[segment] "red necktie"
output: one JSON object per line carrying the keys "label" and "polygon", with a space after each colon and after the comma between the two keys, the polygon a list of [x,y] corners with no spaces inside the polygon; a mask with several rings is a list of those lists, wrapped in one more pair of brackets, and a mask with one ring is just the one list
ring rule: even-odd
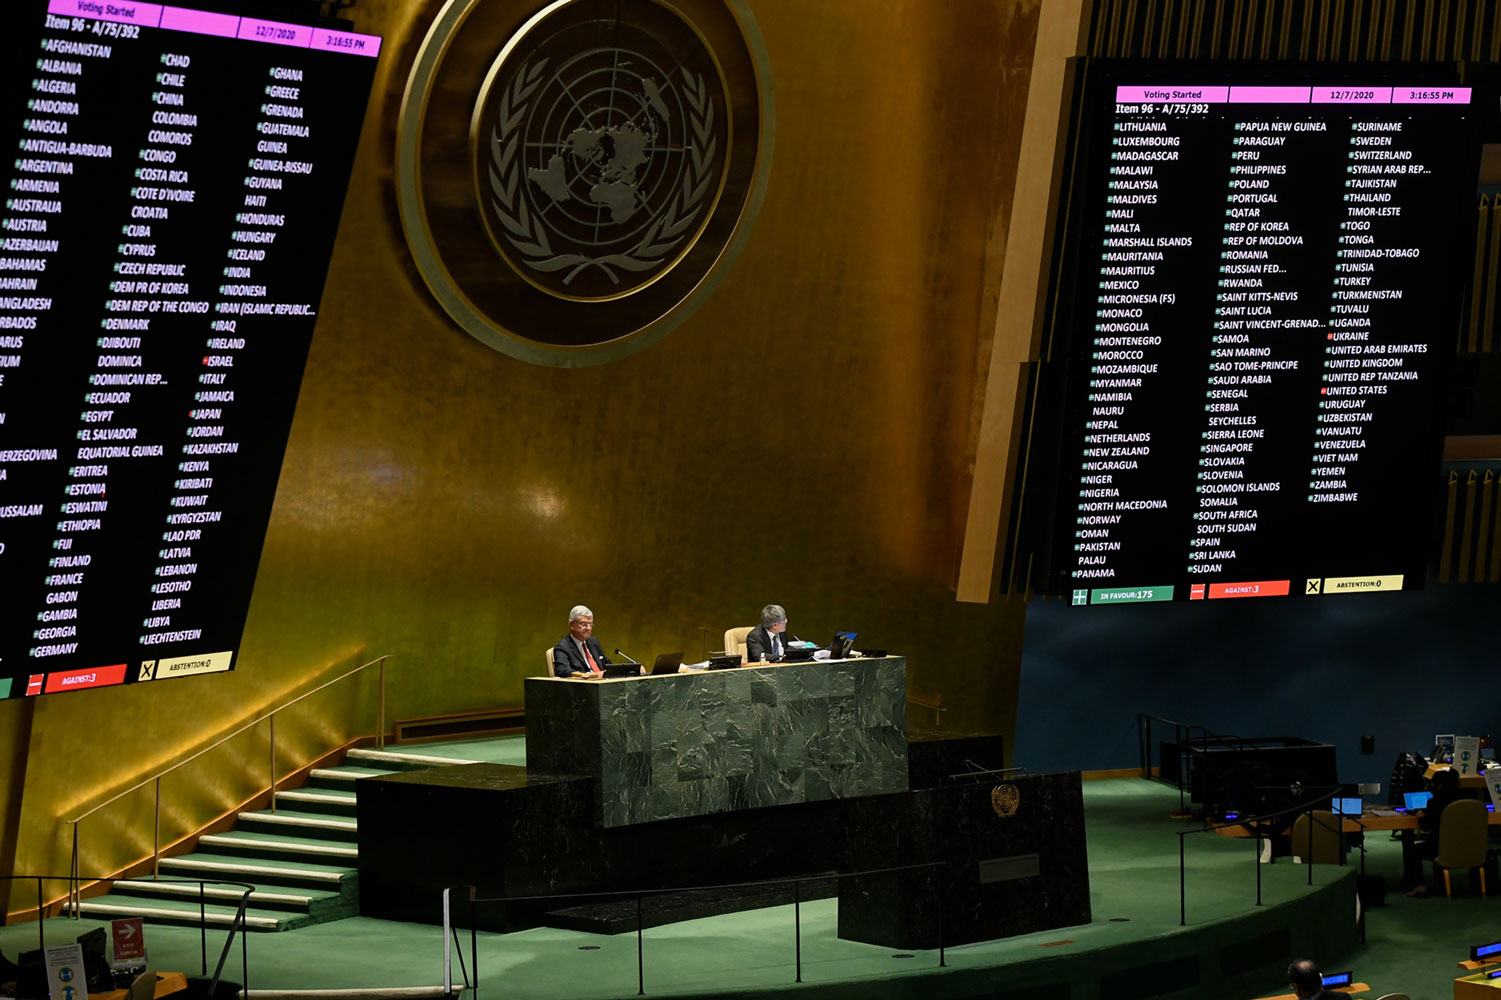
{"label": "red necktie", "polygon": [[581,645],[591,672],[598,675],[601,672],[587,646],[586,642]]}

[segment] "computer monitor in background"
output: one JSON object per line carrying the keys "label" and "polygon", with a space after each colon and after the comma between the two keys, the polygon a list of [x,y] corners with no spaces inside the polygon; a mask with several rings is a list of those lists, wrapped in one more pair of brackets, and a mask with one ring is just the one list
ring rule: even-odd
{"label": "computer monitor in background", "polygon": [[1332,812],[1337,815],[1359,817],[1363,811],[1363,798],[1358,797],[1338,797],[1332,800]]}

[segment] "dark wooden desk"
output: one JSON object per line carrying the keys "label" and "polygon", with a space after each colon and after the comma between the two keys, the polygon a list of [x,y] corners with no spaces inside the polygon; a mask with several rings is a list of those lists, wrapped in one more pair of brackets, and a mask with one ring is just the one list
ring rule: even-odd
{"label": "dark wooden desk", "polygon": [[[155,985],[154,998],[161,998],[187,989],[186,975],[181,972],[155,972],[158,977]],[[129,993],[129,989],[119,989],[90,994],[90,1000],[127,1000]]]}
{"label": "dark wooden desk", "polygon": [[[1418,830],[1420,813],[1402,813],[1394,815],[1380,816],[1367,812],[1358,820],[1352,817],[1342,817],[1341,830],[1346,833],[1354,833],[1374,831]],[[1214,831],[1223,836],[1242,838],[1255,837],[1255,832],[1249,826],[1236,825],[1218,829]],[[1501,813],[1492,812],[1488,814],[1488,825],[1501,825]]]}

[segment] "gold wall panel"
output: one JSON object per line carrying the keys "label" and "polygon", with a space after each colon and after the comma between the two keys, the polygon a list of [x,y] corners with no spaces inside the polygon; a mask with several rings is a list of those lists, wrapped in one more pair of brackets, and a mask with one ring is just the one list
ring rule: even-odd
{"label": "gold wall panel", "polygon": [[[601,368],[551,369],[514,362],[465,335],[436,306],[412,267],[395,214],[392,171],[396,113],[409,62],[436,4],[361,0],[355,29],[388,38],[356,162],[236,672],[39,699],[30,740],[16,870],[65,869],[68,845],[60,821],[337,671],[388,653],[389,715],[406,717],[522,702],[522,677],[539,672],[572,604],[591,604],[603,644],[644,657],[682,648],[695,658],[730,626],[753,624],[764,602],[785,604],[795,633],[822,642],[840,627],[911,658],[914,692],[943,700],[947,728],[1013,732],[1023,616],[1021,603],[957,604],[953,595],[966,512],[980,372],[985,371],[1039,0],[820,0],[752,0],[776,78],[776,162],[755,233],[717,293],[666,341]],[[172,840],[264,786],[266,743],[258,729],[172,777],[163,840]],[[373,676],[332,687],[276,726],[287,761],[301,763],[373,726]],[[150,793],[141,791],[85,828],[83,871],[101,873],[150,853]]]}

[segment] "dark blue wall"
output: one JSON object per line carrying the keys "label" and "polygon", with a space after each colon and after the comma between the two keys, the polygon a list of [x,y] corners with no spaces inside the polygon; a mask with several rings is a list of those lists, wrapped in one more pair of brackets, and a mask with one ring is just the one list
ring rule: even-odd
{"label": "dark blue wall", "polygon": [[[1394,759],[1401,750],[1431,751],[1433,734],[1488,735],[1501,730],[1501,671],[1498,667],[1498,639],[1501,635],[1501,588],[1479,584],[1430,584],[1425,590],[1398,593],[1189,602],[1121,607],[1072,607],[1067,600],[1032,601],[1027,612],[1014,763],[1036,769],[1104,769],[1136,766],[1139,762],[1136,713],[1143,712],[1239,736],[1299,736],[1334,744],[1343,782],[1382,782],[1384,795]],[[1375,754],[1360,755],[1361,734],[1375,736]]]}

